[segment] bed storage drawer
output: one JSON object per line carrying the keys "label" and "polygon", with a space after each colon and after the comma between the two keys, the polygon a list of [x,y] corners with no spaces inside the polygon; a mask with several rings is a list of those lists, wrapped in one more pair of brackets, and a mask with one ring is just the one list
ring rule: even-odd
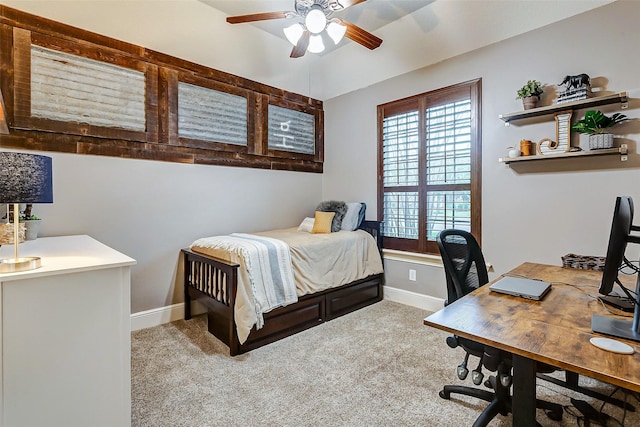
{"label": "bed storage drawer", "polygon": [[251,349],[259,347],[267,343],[273,342],[287,336],[315,326],[323,321],[323,317],[325,310],[325,300],[324,296],[317,296],[306,299],[301,299],[298,303],[277,309],[264,315],[265,325],[260,330],[252,329],[247,341],[241,347],[243,351],[247,351]]}
{"label": "bed storage drawer", "polygon": [[382,300],[383,296],[382,281],[383,274],[364,279],[359,283],[348,287],[344,289],[335,290],[327,295],[327,304],[325,320],[330,320],[366,306]]}

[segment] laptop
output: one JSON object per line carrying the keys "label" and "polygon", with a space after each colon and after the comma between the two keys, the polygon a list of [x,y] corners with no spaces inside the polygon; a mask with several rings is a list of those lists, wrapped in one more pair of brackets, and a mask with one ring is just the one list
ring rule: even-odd
{"label": "laptop", "polygon": [[538,280],[518,277],[505,276],[489,286],[489,290],[496,292],[539,301],[551,290],[551,284],[549,283]]}

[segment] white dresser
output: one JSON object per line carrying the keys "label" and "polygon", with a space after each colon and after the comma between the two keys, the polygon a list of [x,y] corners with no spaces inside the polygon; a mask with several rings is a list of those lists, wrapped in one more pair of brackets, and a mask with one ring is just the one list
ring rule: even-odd
{"label": "white dresser", "polygon": [[[131,422],[130,317],[130,268],[137,261],[85,235],[42,238],[19,245],[19,257],[38,256],[42,259],[40,268],[26,272],[0,274],[0,364],[0,419],[2,427],[74,427],[129,426]],[[0,258],[13,257],[13,244],[0,247]]]}

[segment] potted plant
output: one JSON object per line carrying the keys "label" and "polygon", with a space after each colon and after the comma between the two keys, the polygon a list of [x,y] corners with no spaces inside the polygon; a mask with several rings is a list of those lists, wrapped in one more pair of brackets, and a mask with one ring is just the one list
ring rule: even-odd
{"label": "potted plant", "polygon": [[534,108],[539,100],[540,100],[540,96],[543,92],[543,86],[540,81],[534,80],[529,80],[524,86],[517,91],[518,97],[515,99],[522,99],[524,109],[526,110]]}
{"label": "potted plant", "polygon": [[41,219],[32,213],[32,204],[26,204],[25,210],[20,213],[19,221],[24,223],[26,231],[25,240],[34,240],[37,238],[40,226]]}
{"label": "potted plant", "polygon": [[576,132],[589,135],[589,149],[604,149],[613,147],[613,134],[608,130],[612,127],[629,119],[624,114],[616,113],[611,116],[607,116],[599,110],[589,110],[585,112],[585,117],[572,125],[571,129]]}

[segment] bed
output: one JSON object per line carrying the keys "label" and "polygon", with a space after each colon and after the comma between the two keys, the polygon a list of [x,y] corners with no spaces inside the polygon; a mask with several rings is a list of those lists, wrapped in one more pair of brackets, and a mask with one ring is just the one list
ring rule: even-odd
{"label": "bed", "polygon": [[[197,300],[207,308],[208,331],[229,346],[231,356],[242,354],[382,300],[384,276],[382,269],[381,252],[382,244],[381,223],[377,221],[362,221],[356,231],[342,231],[319,237],[306,237],[295,228],[237,236],[245,238],[253,237],[282,239],[290,245],[297,297],[297,302],[272,309],[262,315],[262,319],[251,326],[251,310],[247,308],[247,286],[247,277],[245,261],[218,247],[210,247],[199,239],[189,248],[182,250],[184,262],[184,278],[185,320],[191,319],[191,302]],[[311,262],[317,262],[308,257],[308,239],[318,242],[338,240],[343,247],[324,248],[322,265],[315,269]],[[343,258],[350,258],[348,264],[356,265],[355,272],[335,274],[331,272],[339,268],[333,265]]]}

